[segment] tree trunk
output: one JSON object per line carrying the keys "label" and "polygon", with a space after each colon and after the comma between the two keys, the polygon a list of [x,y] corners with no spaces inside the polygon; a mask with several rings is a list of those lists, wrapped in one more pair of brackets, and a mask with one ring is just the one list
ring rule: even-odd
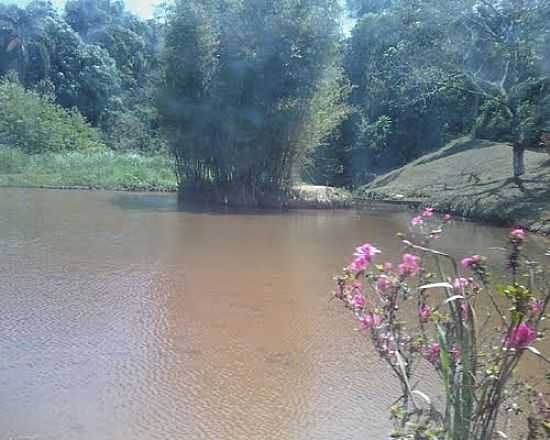
{"label": "tree trunk", "polygon": [[477,95],[474,95],[474,99],[472,117],[472,122],[473,120],[472,126],[470,130],[470,135],[471,139],[476,139],[477,137],[477,119],[479,115],[480,99],[479,95],[475,94]]}
{"label": "tree trunk", "polygon": [[525,150],[523,146],[518,143],[514,143],[513,150],[513,173],[515,178],[519,178],[521,176],[525,173],[524,154]]}

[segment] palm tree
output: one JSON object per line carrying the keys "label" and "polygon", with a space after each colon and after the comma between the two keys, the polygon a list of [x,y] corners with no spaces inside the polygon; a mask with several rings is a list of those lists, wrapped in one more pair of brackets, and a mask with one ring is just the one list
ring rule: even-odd
{"label": "palm tree", "polygon": [[48,48],[48,40],[46,30],[48,19],[54,11],[52,3],[43,1],[37,1],[30,3],[24,10],[14,5],[6,5],[0,4],[0,74],[4,74],[9,70],[15,70],[24,84],[32,84],[47,76],[50,65],[50,60]]}

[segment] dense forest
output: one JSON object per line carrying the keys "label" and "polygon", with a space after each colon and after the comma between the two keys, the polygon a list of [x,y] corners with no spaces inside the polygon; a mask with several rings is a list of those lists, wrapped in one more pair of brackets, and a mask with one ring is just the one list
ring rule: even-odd
{"label": "dense forest", "polygon": [[358,187],[377,175],[404,164],[463,135],[508,142],[514,146],[514,177],[522,176],[524,150],[542,148],[550,130],[550,2],[543,0],[351,0],[344,4],[336,0],[178,0],[158,6],[154,18],[142,19],[127,11],[122,0],[68,0],[61,12],[48,1],[36,0],[24,7],[0,3],[0,144],[23,149],[27,153],[102,148],[120,152],[173,154],[180,187],[250,203],[285,190],[295,180],[346,187]]}

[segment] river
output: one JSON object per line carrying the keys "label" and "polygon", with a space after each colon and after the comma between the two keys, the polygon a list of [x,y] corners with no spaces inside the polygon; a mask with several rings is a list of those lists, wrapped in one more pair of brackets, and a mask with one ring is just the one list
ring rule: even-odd
{"label": "river", "polygon": [[[406,230],[410,213],[386,207],[368,210],[270,212],[179,210],[174,195],[16,189],[0,189],[0,439],[64,440],[227,439],[350,440],[383,439],[389,428],[387,407],[395,399],[398,386],[339,303],[329,301],[333,275],[347,262],[354,247],[368,240],[383,248],[386,259],[397,259],[401,251],[395,232]],[[489,249],[501,245],[506,233],[504,229],[456,221],[450,234],[439,242],[442,249],[454,248],[458,255],[498,252]],[[438,388],[426,377],[428,391]],[[537,251],[548,243],[532,243]]]}

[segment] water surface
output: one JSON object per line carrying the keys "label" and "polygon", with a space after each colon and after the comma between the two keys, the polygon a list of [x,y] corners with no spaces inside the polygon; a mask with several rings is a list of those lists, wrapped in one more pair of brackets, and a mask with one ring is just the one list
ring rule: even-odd
{"label": "water surface", "polygon": [[[383,248],[388,259],[399,257],[400,247],[394,233],[406,229],[410,214],[385,208],[362,211],[321,211],[274,212],[179,210],[173,195],[0,189],[0,439],[80,440],[211,439],[289,440],[382,439],[389,428],[387,409],[398,391],[396,383],[339,304],[329,301],[333,276],[348,260],[352,247],[369,240]],[[500,246],[506,230],[468,223],[456,223],[450,236],[439,243],[444,250],[453,245],[459,254],[496,252],[488,248]],[[438,388],[427,377],[426,390]]]}

